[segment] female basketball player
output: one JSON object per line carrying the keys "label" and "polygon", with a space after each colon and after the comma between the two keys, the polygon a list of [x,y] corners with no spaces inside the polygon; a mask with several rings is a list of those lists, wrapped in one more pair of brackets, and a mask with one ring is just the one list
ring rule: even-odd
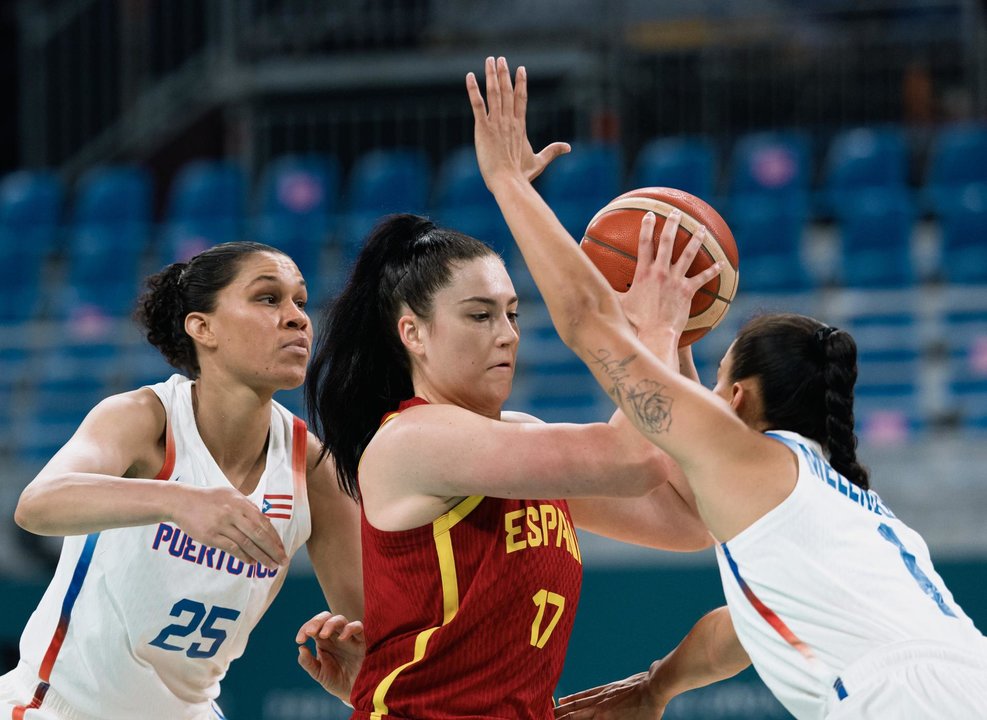
{"label": "female basketball player", "polygon": [[[388,217],[369,237],[344,291],[326,316],[307,388],[313,418],[347,492],[361,499],[367,654],[351,696],[355,718],[552,718],[552,693],[560,673],[580,591],[581,555],[574,526],[657,547],[688,550],[709,546],[709,534],[672,483],[678,470],[617,413],[610,424],[541,424],[529,417],[501,411],[511,389],[518,346],[517,297],[502,260],[485,244],[411,214]],[[525,163],[529,177],[546,163],[528,150]]]}
{"label": "female basketball player", "polygon": [[305,309],[306,285],[293,261],[278,250],[254,243],[228,243],[213,248],[150,277],[137,312],[149,339],[184,376],[108,398],[95,407],[74,434],[23,492],[14,518],[21,527],[37,534],[66,536],[55,576],[22,635],[20,664],[0,680],[0,698],[14,719],[71,718],[114,720],[222,717],[215,703],[226,668],[243,653],[250,632],[282,586],[290,557],[305,541],[331,608],[352,618],[362,617],[357,506],[337,488],[330,459],[317,463],[321,446],[300,421],[272,399],[273,392],[303,383],[313,334]]}
{"label": "female basketball player", "polygon": [[[741,331],[722,361],[713,393],[675,373],[674,342],[686,324],[688,303],[666,298],[665,280],[675,274],[669,259],[671,243],[661,243],[656,258],[649,245],[655,217],[647,215],[641,229],[641,258],[650,265],[642,272],[656,300],[632,328],[609,288],[531,185],[524,171],[526,78],[522,67],[513,86],[505,59],[486,62],[486,104],[472,73],[467,78],[479,165],[544,296],[562,339],[576,352],[644,436],[670,454],[684,471],[703,519],[717,542],[716,548],[732,629],[768,687],[797,718],[980,717],[987,706],[987,641],[958,606],[932,566],[924,540],[893,515],[869,487],[867,473],[856,461],[851,398],[856,375],[856,348],[849,334],[803,316],[775,315],[755,319]],[[650,718],[661,714],[660,706],[651,706]],[[578,717],[596,717],[592,708]],[[650,716],[640,705],[638,717]]]}

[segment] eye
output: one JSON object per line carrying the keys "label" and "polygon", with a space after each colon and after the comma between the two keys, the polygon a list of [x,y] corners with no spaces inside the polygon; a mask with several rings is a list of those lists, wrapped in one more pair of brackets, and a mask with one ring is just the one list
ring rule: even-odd
{"label": "eye", "polygon": [[269,294],[265,294],[257,297],[258,301],[263,303],[270,304],[277,304],[277,299],[275,295]]}
{"label": "eye", "polygon": [[483,312],[485,313],[475,313],[470,316],[475,320],[479,322],[484,322],[490,318],[489,313]]}
{"label": "eye", "polygon": [[519,317],[519,313],[516,311],[508,311],[507,315],[510,321],[515,323],[517,322]]}
{"label": "eye", "polygon": [[300,309],[304,310],[307,306],[307,300],[305,299],[301,299],[295,301],[296,306]]}

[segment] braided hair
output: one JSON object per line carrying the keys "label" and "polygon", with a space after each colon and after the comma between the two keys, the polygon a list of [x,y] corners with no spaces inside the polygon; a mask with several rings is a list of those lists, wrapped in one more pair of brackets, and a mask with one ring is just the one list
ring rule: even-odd
{"label": "braided hair", "polygon": [[817,441],[828,452],[831,465],[852,483],[864,489],[869,489],[869,473],[856,458],[857,439],[854,428],[853,391],[857,376],[857,348],[850,334],[808,317],[794,314],[765,314],[752,319],[739,332],[732,348],[731,383],[746,378],[758,378],[762,395],[764,418],[771,428],[793,431]]}

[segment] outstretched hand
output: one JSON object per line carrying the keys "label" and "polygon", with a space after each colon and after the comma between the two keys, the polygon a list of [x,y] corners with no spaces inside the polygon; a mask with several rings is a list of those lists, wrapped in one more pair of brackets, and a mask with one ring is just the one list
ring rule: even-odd
{"label": "outstretched hand", "polygon": [[672,252],[681,217],[680,211],[674,210],[666,220],[656,249],[652,240],[657,217],[651,212],[645,213],[640,230],[636,269],[630,289],[619,296],[624,313],[641,338],[664,334],[673,336],[676,344],[688,321],[692,299],[698,290],[719,274],[720,266],[716,263],[693,277],[686,276],[705,238],[706,230],[701,227],[696,231],[676,261],[672,262]]}
{"label": "outstretched hand", "polygon": [[475,120],[475,142],[479,167],[489,188],[494,177],[502,173],[521,177],[532,182],[553,160],[571,149],[567,143],[553,142],[535,154],[526,134],[527,83],[525,67],[518,66],[513,86],[506,58],[487,57],[485,64],[486,103],[475,75],[471,72],[466,77],[466,84]]}
{"label": "outstretched hand", "polygon": [[[296,641],[299,645],[298,661],[308,674],[327,691],[345,702],[349,702],[354,682],[362,664],[366,651],[362,621],[348,621],[346,617],[325,611],[303,624],[296,635]],[[315,641],[316,653],[314,656],[305,643],[311,638]]]}
{"label": "outstretched hand", "polygon": [[624,679],[593,688],[561,699],[555,710],[555,720],[638,720],[659,720],[663,715],[667,703],[654,695],[651,689],[649,672],[641,672]]}

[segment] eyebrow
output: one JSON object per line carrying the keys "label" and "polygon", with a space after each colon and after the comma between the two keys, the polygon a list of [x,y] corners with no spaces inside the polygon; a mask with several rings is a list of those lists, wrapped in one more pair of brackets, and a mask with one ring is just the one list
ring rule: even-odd
{"label": "eyebrow", "polygon": [[[280,282],[281,279],[279,277],[272,275],[261,275],[256,277],[247,284],[247,288],[259,282]],[[306,286],[306,282],[304,278],[301,278],[300,282],[302,286]]]}
{"label": "eyebrow", "polygon": [[[466,298],[460,301],[460,304],[465,304],[471,302],[476,302],[490,306],[497,306],[497,301],[491,298],[479,296],[471,296],[473,297]],[[518,302],[518,296],[512,296],[507,303],[509,305]]]}

